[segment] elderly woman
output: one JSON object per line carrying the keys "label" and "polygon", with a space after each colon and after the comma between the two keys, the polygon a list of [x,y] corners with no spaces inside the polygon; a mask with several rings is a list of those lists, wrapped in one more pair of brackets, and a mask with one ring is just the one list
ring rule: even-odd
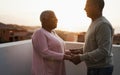
{"label": "elderly woman", "polygon": [[35,75],[66,75],[65,71],[65,67],[63,59],[64,60],[68,60],[72,57],[68,55],[65,55],[64,52],[65,50],[64,45],[64,41],[57,35],[53,29],[55,29],[57,26],[57,19],[53,11],[49,10],[45,10],[47,11],[43,11],[40,16],[40,20],[42,25],[42,28],[38,30],[34,33],[32,37],[33,51],[33,57],[32,70],[32,74]]}

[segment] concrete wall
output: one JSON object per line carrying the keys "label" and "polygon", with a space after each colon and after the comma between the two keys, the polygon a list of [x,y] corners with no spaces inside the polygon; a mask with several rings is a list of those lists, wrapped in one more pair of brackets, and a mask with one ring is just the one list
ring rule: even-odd
{"label": "concrete wall", "polygon": [[120,45],[114,45],[113,48],[113,52],[114,56],[113,54],[114,62],[114,68],[113,75],[120,75]]}
{"label": "concrete wall", "polygon": [[0,44],[0,75],[31,75],[31,69],[32,53],[32,43],[31,45],[30,41],[20,41],[22,42],[17,42],[2,44]]}
{"label": "concrete wall", "polygon": [[[25,40],[27,41],[14,42],[12,43],[0,44],[0,75],[31,75],[31,70],[32,54],[32,47],[31,40]],[[81,63],[77,65],[75,65],[72,63],[68,61],[65,61],[66,67],[67,75],[86,75],[86,66],[84,62]],[[120,55],[120,46],[115,46],[115,44],[113,48],[114,58],[114,65],[115,63],[114,71],[113,75],[117,75],[120,74],[120,63],[119,65],[120,61],[119,59]],[[66,42],[66,49],[77,48],[79,48],[83,46],[83,43],[70,42]]]}

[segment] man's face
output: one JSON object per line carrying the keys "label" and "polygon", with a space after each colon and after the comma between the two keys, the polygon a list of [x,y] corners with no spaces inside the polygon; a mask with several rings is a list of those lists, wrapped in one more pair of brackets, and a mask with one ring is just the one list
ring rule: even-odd
{"label": "man's face", "polygon": [[94,3],[93,5],[92,1],[91,3],[90,0],[87,0],[86,5],[84,10],[86,11],[87,16],[91,18],[95,16],[96,12],[96,8]]}

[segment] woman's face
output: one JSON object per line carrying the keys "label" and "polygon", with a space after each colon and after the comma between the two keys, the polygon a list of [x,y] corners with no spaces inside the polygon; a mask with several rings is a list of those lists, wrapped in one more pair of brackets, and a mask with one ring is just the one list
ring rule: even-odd
{"label": "woman's face", "polygon": [[55,15],[56,14],[52,14],[50,17],[48,22],[50,23],[48,24],[51,29],[53,29],[57,27],[57,23],[58,21]]}
{"label": "woman's face", "polygon": [[43,25],[47,27],[48,29],[52,29],[51,30],[56,28],[57,27],[57,23],[58,21],[55,14],[54,13],[50,13],[46,16],[48,17],[44,20],[44,24]]}

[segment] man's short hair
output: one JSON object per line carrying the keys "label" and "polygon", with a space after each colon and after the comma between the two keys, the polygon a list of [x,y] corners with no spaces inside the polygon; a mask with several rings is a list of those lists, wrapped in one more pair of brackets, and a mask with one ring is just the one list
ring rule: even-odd
{"label": "man's short hair", "polygon": [[102,11],[104,7],[105,3],[104,4],[104,0],[88,0],[91,2],[99,8],[99,10],[101,10]]}

